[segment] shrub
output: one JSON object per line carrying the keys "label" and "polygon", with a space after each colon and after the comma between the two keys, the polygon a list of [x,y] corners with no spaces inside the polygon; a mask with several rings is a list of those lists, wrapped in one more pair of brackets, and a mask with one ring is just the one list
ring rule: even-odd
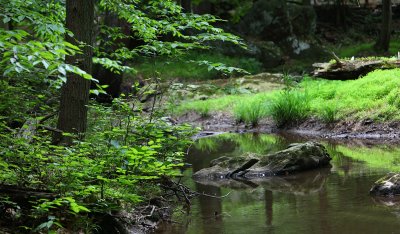
{"label": "shrub", "polygon": [[309,100],[306,94],[295,90],[285,90],[277,96],[277,98],[271,103],[270,108],[270,113],[279,128],[286,126],[291,126],[289,125],[297,124],[302,121],[308,116],[310,107],[309,106]]}

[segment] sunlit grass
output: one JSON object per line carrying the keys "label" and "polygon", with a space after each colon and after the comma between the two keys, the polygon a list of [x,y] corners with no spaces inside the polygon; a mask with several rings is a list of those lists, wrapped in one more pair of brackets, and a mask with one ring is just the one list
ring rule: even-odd
{"label": "sunlit grass", "polygon": [[302,84],[310,98],[310,106],[312,111],[318,116],[323,116],[327,106],[335,106],[336,118],[349,118],[358,119],[369,118],[377,120],[396,120],[400,119],[399,105],[400,101],[400,69],[393,69],[391,70],[377,70],[368,74],[364,77],[356,80],[348,81],[305,80]]}
{"label": "sunlit grass", "polygon": [[[378,121],[385,121],[400,120],[400,69],[392,69],[390,70],[376,70],[363,77],[356,80],[346,81],[336,81],[306,78],[294,92],[297,98],[290,98],[282,96],[282,91],[276,91],[264,92],[256,94],[236,95],[228,95],[218,98],[201,101],[187,101],[178,107],[177,113],[180,114],[190,111],[195,111],[201,114],[205,105],[209,113],[216,111],[225,111],[231,113],[238,120],[246,121],[244,116],[254,110],[255,115],[254,119],[262,118],[266,116],[272,116],[276,120],[278,124],[285,124],[289,122],[283,113],[290,113],[298,107],[300,115],[293,115],[293,120],[300,119],[309,116],[314,116],[327,123],[333,122],[339,120],[351,120],[370,119]],[[286,112],[277,112],[277,108],[273,109],[267,108],[275,105],[279,110],[286,110]],[[260,106],[266,109],[260,111]],[[250,116],[247,121],[252,122]]]}
{"label": "sunlit grass", "polygon": [[259,98],[254,98],[250,100],[244,101],[237,103],[236,104],[233,110],[233,112],[236,122],[243,122],[247,124],[249,124],[253,126],[257,126],[259,122],[262,118],[266,117],[268,113],[267,110],[267,103],[264,96],[259,96]]}
{"label": "sunlit grass", "polygon": [[241,106],[248,105],[251,103],[257,104],[260,103],[265,103],[273,97],[275,91],[273,92],[264,92],[256,94],[229,95],[224,96],[212,99],[191,101],[190,100],[183,102],[177,109],[176,107],[175,113],[182,114],[190,111],[194,111],[200,114],[205,105],[208,107],[210,112],[217,111],[226,111],[232,114]]}
{"label": "sunlit grass", "polygon": [[270,114],[276,123],[278,127],[290,126],[298,123],[304,120],[308,117],[309,113],[309,98],[305,92],[301,92],[296,90],[286,90],[276,95],[274,100],[271,102],[270,109]]}

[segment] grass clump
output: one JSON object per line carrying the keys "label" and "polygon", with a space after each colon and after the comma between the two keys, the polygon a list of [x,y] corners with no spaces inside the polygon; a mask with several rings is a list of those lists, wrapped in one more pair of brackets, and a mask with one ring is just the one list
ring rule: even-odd
{"label": "grass clump", "polygon": [[334,123],[337,119],[338,114],[338,110],[336,106],[337,105],[328,105],[330,104],[323,106],[322,111],[321,109],[320,116],[322,121],[327,124]]}
{"label": "grass clump", "polygon": [[309,99],[306,93],[301,92],[297,90],[289,89],[291,90],[285,90],[276,96],[275,100],[271,102],[270,109],[270,113],[279,128],[287,126],[291,126],[297,124],[306,119],[309,115]]}
{"label": "grass clump", "polygon": [[197,111],[198,115],[199,113],[201,117],[205,118],[210,116],[210,106],[205,103],[202,103],[202,104],[198,106]]}
{"label": "grass clump", "polygon": [[236,105],[233,111],[236,122],[243,122],[247,124],[249,124],[253,126],[257,126],[259,123],[259,121],[267,115],[266,106],[265,102],[259,99],[255,99],[248,102],[241,102]]}

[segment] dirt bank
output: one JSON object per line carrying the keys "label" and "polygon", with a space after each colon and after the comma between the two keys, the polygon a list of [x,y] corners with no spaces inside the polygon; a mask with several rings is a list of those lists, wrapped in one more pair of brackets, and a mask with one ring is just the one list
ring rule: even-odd
{"label": "dirt bank", "polygon": [[377,122],[370,119],[355,121],[339,121],[330,124],[326,124],[315,118],[310,118],[296,126],[292,126],[284,129],[278,129],[272,119],[263,119],[257,127],[253,127],[236,123],[232,114],[221,112],[214,113],[208,117],[202,117],[193,111],[177,118],[177,123],[188,123],[194,126],[201,127],[203,131],[216,132],[236,132],[240,133],[249,132],[272,133],[288,133],[310,138],[320,138],[341,140],[352,139],[357,139],[383,141],[400,141],[400,121],[386,122]]}

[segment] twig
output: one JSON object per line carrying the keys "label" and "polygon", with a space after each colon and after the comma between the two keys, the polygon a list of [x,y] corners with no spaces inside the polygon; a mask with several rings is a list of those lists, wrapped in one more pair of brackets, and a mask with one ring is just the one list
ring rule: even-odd
{"label": "twig", "polygon": [[338,66],[342,66],[343,64],[338,56],[332,51],[331,53],[333,57],[336,62],[336,63]]}
{"label": "twig", "polygon": [[55,116],[56,114],[57,116],[57,112],[53,112],[55,113],[51,113],[47,115],[42,117],[39,121],[39,124],[42,124],[47,120]]}
{"label": "twig", "polygon": [[40,128],[42,128],[46,130],[58,133],[63,133],[63,131],[59,129],[48,126],[41,125]]}
{"label": "twig", "polygon": [[229,192],[225,195],[221,196],[216,196],[208,194],[202,193],[200,193],[196,192],[197,196],[198,195],[214,198],[221,199],[226,197],[230,195],[231,192]]}
{"label": "twig", "polygon": [[156,206],[155,207],[153,204],[152,209],[149,215],[147,215],[147,217],[151,217],[153,214],[155,210]]}

